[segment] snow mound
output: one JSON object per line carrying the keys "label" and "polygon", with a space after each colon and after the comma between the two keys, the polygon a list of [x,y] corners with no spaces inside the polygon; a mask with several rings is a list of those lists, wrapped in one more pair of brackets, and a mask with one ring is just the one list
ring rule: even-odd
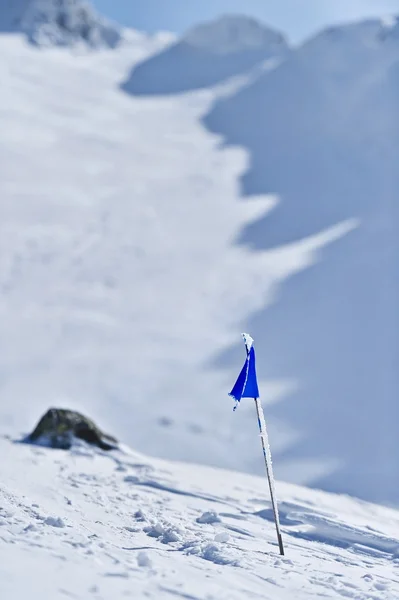
{"label": "snow mound", "polygon": [[129,93],[137,95],[172,94],[212,86],[231,77],[243,74],[268,59],[285,57],[289,51],[288,45],[282,34],[262,25],[253,19],[241,16],[225,16],[215,21],[198,26],[185,35],[181,40],[136,67],[122,88]]}
{"label": "snow mound", "polygon": [[121,34],[118,27],[97,14],[90,3],[83,0],[6,0],[0,10],[0,31],[12,32],[21,31],[25,33],[31,43],[40,46],[69,46],[82,43],[94,48],[105,47],[114,47],[121,41]]}

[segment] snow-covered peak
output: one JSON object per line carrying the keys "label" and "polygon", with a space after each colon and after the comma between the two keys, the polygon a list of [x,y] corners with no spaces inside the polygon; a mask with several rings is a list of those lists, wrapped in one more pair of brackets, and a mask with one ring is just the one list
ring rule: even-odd
{"label": "snow-covered peak", "polygon": [[[360,53],[380,51],[387,52],[386,43],[389,40],[399,40],[399,21],[397,17],[388,17],[380,19],[370,19],[358,22],[354,22],[346,23],[329,27],[323,30],[317,35],[313,37],[299,49],[299,54],[310,53],[317,54],[321,60],[325,59],[333,53],[337,57],[346,56],[345,64],[349,65],[353,64],[354,60]],[[395,45],[398,51],[399,47]]]}
{"label": "snow-covered peak", "polygon": [[194,47],[204,49],[213,53],[220,54],[228,54],[267,48],[271,51],[276,52],[288,49],[286,40],[282,34],[269,28],[264,26],[254,19],[249,17],[238,15],[225,15],[214,21],[202,24],[194,28],[185,35],[182,41]]}
{"label": "snow-covered peak", "polygon": [[92,47],[115,47],[121,39],[120,31],[117,26],[104,19],[96,13],[90,2],[82,0],[4,0],[0,9],[0,31],[12,32],[19,31],[24,32],[32,43],[42,46],[58,45],[67,46],[82,43],[87,44]]}
{"label": "snow-covered peak", "polygon": [[217,20],[203,24],[195,28],[169,47],[135,67],[124,85],[125,91],[135,95],[174,94],[214,86],[232,77],[243,75],[267,60],[284,58],[290,51],[287,43],[282,35],[260,24],[251,18],[239,16],[225,16]]}
{"label": "snow-covered peak", "polygon": [[399,16],[391,16],[384,17],[381,21],[381,27],[382,31],[381,34],[382,39],[399,39]]}
{"label": "snow-covered peak", "polygon": [[398,25],[399,19],[399,17],[395,15],[385,15],[387,16],[381,18],[381,22],[384,27],[389,30],[394,28]]}

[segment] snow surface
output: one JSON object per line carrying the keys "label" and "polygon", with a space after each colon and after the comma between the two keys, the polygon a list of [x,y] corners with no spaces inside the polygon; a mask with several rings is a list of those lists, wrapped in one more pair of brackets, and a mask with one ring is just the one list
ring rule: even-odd
{"label": "snow surface", "polygon": [[243,15],[225,15],[213,21],[202,24],[195,27],[182,37],[182,41],[189,45],[207,50],[216,54],[234,54],[248,50],[255,49],[267,49],[275,54],[287,51],[287,42],[282,34],[263,25],[254,19]]}
{"label": "snow surface", "polygon": [[[118,89],[132,64],[159,50],[165,42],[138,34],[116,51],[74,54],[57,48],[38,53],[16,36],[0,36],[0,68],[2,73],[0,159],[1,218],[0,223],[0,321],[1,427],[12,434],[27,433],[49,406],[60,405],[84,412],[138,450],[160,456],[248,470],[258,469],[258,445],[254,403],[244,404],[234,416],[228,393],[246,354],[239,337],[243,320],[272,300],[279,282],[319,260],[319,250],[347,233],[356,225],[351,220],[295,246],[272,252],[255,253],[234,244],[244,225],[268,211],[278,199],[266,195],[243,204],[237,180],[249,165],[244,150],[220,148],[219,138],[206,132],[199,121],[219,91],[207,91],[174,98],[134,98]],[[226,372],[214,364],[215,357],[233,343],[237,344],[237,362]],[[269,423],[273,451],[283,448],[291,434]],[[288,387],[289,381],[263,382],[262,391],[273,400]],[[262,380],[266,372],[260,356],[257,373]]]}
{"label": "snow surface", "polygon": [[181,93],[218,84],[234,76],[242,75],[263,62],[273,59],[280,59],[290,53],[287,42],[282,34],[267,27],[248,17],[237,15],[223,17],[200,25],[194,28],[181,38],[162,51],[133,68],[123,87],[129,93],[136,95],[160,95]]}
{"label": "snow surface", "polygon": [[[266,193],[277,194],[281,200],[274,211],[243,229],[239,241],[247,249],[281,248],[352,217],[359,220],[359,229],[329,248],[317,265],[287,282],[280,290],[274,305],[258,312],[244,327],[253,334],[268,378],[294,381],[294,385],[281,401],[268,408],[267,414],[298,435],[276,458],[280,477],[299,483],[316,485],[332,491],[342,491],[378,502],[399,503],[399,441],[396,424],[399,420],[398,283],[399,95],[399,24],[387,26],[386,21],[371,20],[326,29],[289,55],[285,61],[215,105],[203,122],[213,132],[221,135],[228,146],[240,145],[249,151],[252,161],[241,181],[243,196]],[[232,351],[220,357],[220,365],[232,365],[237,361]]]}
{"label": "snow surface", "polygon": [[245,599],[306,600],[313,598],[367,600],[395,600],[399,595],[399,512],[351,499],[280,483],[277,487],[286,553],[285,557],[279,557],[266,479],[199,466],[152,459],[130,451],[105,453],[80,445],[70,452],[34,447],[0,438],[0,452],[3,457],[0,468],[0,594],[6,600],[56,600],[67,597],[77,600],[120,598],[178,598],[194,600],[241,600]]}
{"label": "snow surface", "polygon": [[[355,258],[342,252],[364,227],[364,214],[359,209],[341,213],[341,202],[333,219],[308,210],[308,203],[296,213],[299,237],[285,223],[273,233],[278,244],[266,243],[258,230],[283,208],[288,198],[277,185],[243,203],[239,180],[250,169],[259,169],[253,147],[236,138],[248,149],[222,146],[220,137],[204,129],[201,120],[215,105],[244,98],[266,80],[266,88],[292,63],[251,72],[216,88],[178,96],[143,98],[125,94],[121,86],[135,64],[161,52],[171,41],[168,35],[149,37],[132,31],[116,51],[87,52],[50,49],[39,53],[17,35],[0,35],[0,325],[0,597],[9,600],[33,600],[135,598],[206,600],[349,598],[356,600],[398,600],[399,513],[392,509],[277,481],[276,486],[286,557],[279,557],[266,478],[185,463],[172,463],[127,449],[106,454],[80,443],[67,452],[18,443],[50,405],[59,404],[80,410],[141,451],[155,455],[264,472],[253,402],[243,402],[234,416],[227,394],[245,357],[238,333],[253,314],[258,370],[277,475],[312,481],[332,469],[326,486],[347,487],[366,496],[382,489],[387,500],[396,499],[396,456],[391,434],[396,422],[390,404],[382,437],[376,411],[362,413],[355,426],[375,423],[378,439],[366,446],[355,428],[348,433],[334,421],[352,410],[359,417],[358,395],[335,397],[335,414],[318,389],[310,403],[284,408],[282,420],[275,407],[319,364],[312,355],[312,320],[281,303],[287,323],[271,308],[288,278],[298,308],[315,310],[314,298],[340,298],[336,285],[343,265],[369,260],[362,242]],[[382,63],[390,69],[395,56],[395,27],[379,26],[378,39],[389,45]],[[300,368],[294,381],[289,367],[274,375],[273,355]],[[298,449],[304,421],[309,426],[305,458]],[[261,143],[279,154],[279,139],[265,136]],[[300,277],[313,281],[312,295],[297,296],[304,286]],[[316,40],[310,61],[314,70],[323,44]],[[333,332],[340,324],[334,317],[327,340],[335,350]],[[381,478],[372,477],[377,458],[383,459]],[[333,289],[326,284],[331,276],[331,258],[338,249],[338,261],[333,263]],[[336,52],[327,53],[329,68],[336,69]],[[339,359],[335,354],[335,376],[345,374]],[[343,48],[358,47],[349,34]],[[325,441],[334,439],[334,451],[326,452]],[[346,480],[339,479],[346,452]],[[326,33],[329,43],[337,43],[336,33]],[[359,54],[355,70],[366,64]],[[377,486],[389,480],[391,488]]]}

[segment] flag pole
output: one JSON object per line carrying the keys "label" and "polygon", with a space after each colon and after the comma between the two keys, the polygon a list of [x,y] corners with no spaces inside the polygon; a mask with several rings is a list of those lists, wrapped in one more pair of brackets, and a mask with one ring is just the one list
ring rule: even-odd
{"label": "flag pole", "polygon": [[269,486],[274,517],[280,554],[284,556],[284,550],[275,491],[271,452],[268,437],[264,415],[261,403],[259,397],[259,391],[256,374],[254,342],[253,338],[247,333],[242,334],[246,348],[247,355],[245,363],[229,395],[235,400],[235,405],[233,409],[235,411],[242,398],[253,398],[255,402],[262,446]]}
{"label": "flag pole", "polygon": [[257,415],[262,447],[264,456],[266,470],[269,486],[274,517],[280,554],[280,555],[284,555],[284,549],[280,526],[278,510],[275,491],[271,452],[268,437],[264,415],[260,399],[255,397],[254,399],[256,407]]}

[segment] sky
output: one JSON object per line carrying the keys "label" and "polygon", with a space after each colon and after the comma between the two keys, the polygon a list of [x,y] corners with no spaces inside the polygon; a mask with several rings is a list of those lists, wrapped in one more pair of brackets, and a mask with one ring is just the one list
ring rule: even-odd
{"label": "sky", "polygon": [[311,35],[324,26],[343,21],[390,14],[399,14],[399,0],[92,0],[99,11],[124,25],[150,32],[163,30],[181,33],[201,21],[213,19],[221,14],[234,13],[251,15],[285,33],[292,42],[299,42]]}

